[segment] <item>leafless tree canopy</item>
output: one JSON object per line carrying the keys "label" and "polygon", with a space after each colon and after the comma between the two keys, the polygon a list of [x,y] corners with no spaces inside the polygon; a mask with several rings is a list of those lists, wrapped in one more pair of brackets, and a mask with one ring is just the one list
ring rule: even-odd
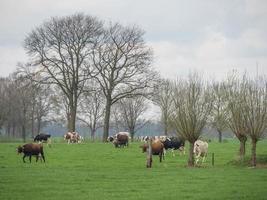
{"label": "leafless tree canopy", "polygon": [[143,113],[148,109],[146,101],[145,103],[145,98],[142,96],[137,96],[135,97],[122,99],[118,101],[116,105],[118,109],[117,110],[117,114],[119,117],[124,127],[128,129],[131,135],[132,141],[133,141],[135,133],[138,129],[142,128],[142,127],[146,122],[146,120],[141,120],[140,118]]}
{"label": "leafless tree canopy", "polygon": [[99,83],[105,97],[106,101],[104,128],[104,135],[103,140],[105,141],[108,135],[110,112],[111,106],[119,100],[128,97],[138,95],[144,95],[146,88],[150,87],[155,82],[156,73],[151,69],[152,53],[150,49],[145,44],[143,38],[144,32],[137,27],[125,27],[118,24],[112,24],[106,28],[104,33],[97,43],[92,54],[93,66],[93,76],[97,81]]}
{"label": "leafless tree canopy", "polygon": [[251,166],[256,166],[256,145],[258,141],[263,135],[266,130],[267,126],[267,84],[266,79],[257,77],[259,79],[255,80],[251,80],[247,79],[246,82],[246,94],[244,97],[244,106],[242,107],[242,111],[244,116],[246,128],[247,132],[250,137],[252,141],[251,162]]}
{"label": "leafless tree canopy", "polygon": [[88,90],[88,92],[84,92],[81,97],[80,103],[78,107],[78,119],[82,122],[88,127],[90,131],[91,139],[94,140],[95,138],[96,132],[99,128],[103,127],[103,118],[105,110],[103,109],[105,108],[104,103],[104,97],[101,90],[98,90],[96,84],[92,81],[91,80],[90,85],[91,89]]}
{"label": "leafless tree canopy", "polygon": [[173,109],[172,107],[173,103],[172,92],[171,81],[167,79],[163,79],[158,83],[160,84],[156,85],[154,93],[152,98],[154,103],[160,107],[161,113],[161,121],[164,127],[164,134],[167,135],[168,135],[168,125],[169,125],[168,121],[170,117],[170,115]]}
{"label": "leafless tree canopy", "polygon": [[92,51],[92,47],[94,46],[96,38],[101,34],[102,28],[102,23],[95,18],[81,14],[57,18],[55,17],[36,28],[26,37],[24,46],[31,58],[35,68],[34,73],[39,75],[44,78],[42,82],[57,84],[67,98],[71,110],[70,114],[71,114],[69,123],[72,125],[69,127],[73,132],[75,129],[75,124],[77,104],[77,100],[81,93],[82,93],[85,82],[88,78],[89,73],[88,68],[89,63],[88,59]]}
{"label": "leafless tree canopy", "polygon": [[244,102],[244,98],[246,95],[246,87],[247,87],[245,79],[239,79],[236,74],[232,74],[234,75],[229,76],[224,84],[224,91],[227,102],[227,108],[228,112],[227,119],[227,124],[228,126],[240,141],[240,147],[239,151],[240,159],[243,160],[245,153],[245,146],[247,139],[247,135],[248,131],[246,127],[246,122],[244,116],[243,110]]}
{"label": "leafless tree canopy", "polygon": [[169,119],[170,125],[176,132],[176,133],[184,138],[189,141],[190,145],[189,153],[188,166],[194,166],[194,161],[193,152],[194,142],[198,139],[200,135],[202,130],[206,124],[212,108],[212,102],[213,102],[211,93],[200,78],[200,77],[193,73],[188,79],[184,81],[180,80],[174,83],[173,90],[173,98],[174,110]]}
{"label": "leafless tree canopy", "polygon": [[226,122],[227,114],[227,105],[226,98],[224,94],[223,85],[223,83],[213,83],[212,88],[212,94],[214,95],[213,108],[211,114],[211,126],[216,129],[219,135],[219,142],[222,142],[222,132],[227,129],[227,120]]}

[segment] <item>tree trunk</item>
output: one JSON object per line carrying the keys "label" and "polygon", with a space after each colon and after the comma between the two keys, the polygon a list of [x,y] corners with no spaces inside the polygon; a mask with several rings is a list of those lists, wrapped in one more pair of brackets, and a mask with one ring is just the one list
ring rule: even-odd
{"label": "tree trunk", "polygon": [[111,104],[111,100],[107,99],[105,110],[104,126],[103,138],[103,142],[107,142],[107,139],[109,135],[109,124],[110,118]]}
{"label": "tree trunk", "polygon": [[93,129],[91,131],[91,139],[93,143],[95,140],[95,135],[96,131],[97,130]]}
{"label": "tree trunk", "polygon": [[216,130],[218,131],[218,140],[220,144],[222,141],[222,132],[220,130]]}
{"label": "tree trunk", "polygon": [[[34,130],[34,119],[32,115],[31,124],[31,131],[32,133],[31,134],[33,139],[35,137]],[[36,133],[39,134],[39,132]]]}
{"label": "tree trunk", "polygon": [[41,121],[42,121],[39,117],[37,120],[37,134],[39,134],[41,130]]}
{"label": "tree trunk", "polygon": [[257,140],[256,139],[252,139],[252,143],[251,156],[251,165],[252,167],[256,167],[256,148]]}
{"label": "tree trunk", "polygon": [[26,141],[26,129],[24,123],[22,126],[22,137],[24,144]]}
{"label": "tree trunk", "polygon": [[245,146],[247,138],[246,136],[242,136],[238,138],[240,142],[240,146],[239,153],[240,161],[244,161],[245,153],[246,151]]}
{"label": "tree trunk", "polygon": [[131,142],[134,142],[134,129],[130,129]]}
{"label": "tree trunk", "polygon": [[194,142],[190,142],[189,153],[188,163],[188,167],[194,167],[194,151],[193,153],[194,147]]}
{"label": "tree trunk", "polygon": [[168,134],[168,132],[167,121],[164,125],[164,133],[166,137]]}
{"label": "tree trunk", "polygon": [[76,112],[77,106],[74,105],[70,105],[70,110],[68,124],[68,131],[71,132],[75,132],[76,128],[76,124],[75,126],[76,120]]}

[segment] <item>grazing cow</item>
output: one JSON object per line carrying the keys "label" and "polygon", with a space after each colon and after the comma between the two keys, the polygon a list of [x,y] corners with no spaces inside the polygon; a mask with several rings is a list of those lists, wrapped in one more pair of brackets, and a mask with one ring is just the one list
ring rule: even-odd
{"label": "grazing cow", "polygon": [[118,133],[116,134],[114,139],[113,142],[113,143],[116,148],[118,147],[122,147],[130,145],[128,144],[129,140],[129,136],[126,134],[119,132],[121,133]]}
{"label": "grazing cow", "polygon": [[73,143],[81,143],[83,139],[82,135],[81,137],[77,132],[67,132],[64,136],[64,140],[67,140],[68,144]]}
{"label": "grazing cow", "polygon": [[204,162],[207,155],[208,149],[208,143],[204,141],[198,140],[194,143],[194,149],[193,151],[196,157],[196,159],[195,163],[197,164],[199,161],[200,157],[202,157],[202,163]]}
{"label": "grazing cow", "polygon": [[113,142],[114,140],[114,136],[110,136],[107,138],[107,142]]}
{"label": "grazing cow", "polygon": [[39,133],[41,134],[36,135],[34,139],[34,142],[47,142],[47,140],[52,136],[48,134]]}
{"label": "grazing cow", "polygon": [[178,150],[184,154],[185,156],[185,141],[177,137],[166,137],[166,139],[162,141],[165,150],[171,149],[172,151],[172,155],[175,156],[174,150]]}
{"label": "grazing cow", "polygon": [[[151,145],[152,151],[152,155],[159,155],[160,161],[161,163],[163,158],[164,160],[164,147],[163,143],[159,140],[153,140]],[[142,151],[143,153],[147,151],[149,147],[150,146],[146,143],[140,146],[141,149],[142,147]]]}
{"label": "grazing cow", "polygon": [[36,161],[37,163],[39,156],[45,163],[44,151],[43,153],[43,148],[42,144],[30,143],[28,144],[26,144],[22,146],[18,146],[17,150],[18,154],[23,153],[24,153],[23,160],[24,164],[25,162],[25,157],[28,156],[29,156],[29,160],[31,163],[31,156],[36,156]]}

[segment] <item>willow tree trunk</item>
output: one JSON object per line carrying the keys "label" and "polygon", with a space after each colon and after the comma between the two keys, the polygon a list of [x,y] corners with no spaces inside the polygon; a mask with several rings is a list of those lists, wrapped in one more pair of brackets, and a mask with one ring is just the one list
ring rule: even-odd
{"label": "willow tree trunk", "polygon": [[168,134],[168,128],[167,123],[168,123],[166,118],[168,117],[165,117],[164,124],[164,135],[167,136]]}
{"label": "willow tree trunk", "polygon": [[110,117],[111,105],[111,101],[109,100],[107,100],[105,110],[104,126],[103,141],[103,142],[107,142],[107,140],[109,133],[109,125]]}
{"label": "willow tree trunk", "polygon": [[222,132],[220,130],[216,130],[218,131],[218,140],[220,144],[222,141]]}
{"label": "willow tree trunk", "polygon": [[190,142],[189,145],[190,143],[189,150],[189,154],[188,163],[188,167],[194,167],[194,151],[193,153],[194,147],[194,142]]}
{"label": "willow tree trunk", "polygon": [[245,146],[246,148],[245,144],[246,146],[247,137],[246,136],[242,136],[238,138],[240,142],[239,155],[239,157],[240,161],[244,161],[245,153],[246,153],[246,149]]}
{"label": "willow tree trunk", "polygon": [[134,137],[135,133],[134,128],[132,129],[130,129],[131,142],[134,142]]}
{"label": "willow tree trunk", "polygon": [[251,165],[252,167],[256,167],[256,148],[257,140],[253,139],[252,138],[252,142],[251,157]]}

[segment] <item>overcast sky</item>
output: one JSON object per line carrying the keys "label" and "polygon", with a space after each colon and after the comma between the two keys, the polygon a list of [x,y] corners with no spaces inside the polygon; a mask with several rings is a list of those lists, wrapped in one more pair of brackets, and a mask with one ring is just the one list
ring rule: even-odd
{"label": "overcast sky", "polygon": [[265,0],[186,0],[0,0],[0,76],[6,76],[16,68],[17,62],[27,62],[27,57],[22,46],[23,41],[27,33],[53,16],[62,16],[69,15],[80,12],[98,17],[103,20],[115,22],[119,22],[126,25],[131,24],[136,24],[146,31],[145,39],[149,45],[153,48],[155,57],[154,63],[154,67],[161,72],[162,76],[170,78],[174,78],[178,76],[184,76],[191,71],[197,71],[209,77],[216,78],[220,78],[225,77],[226,73],[233,69],[235,69],[241,72],[246,71],[252,74],[267,74],[267,1]]}

